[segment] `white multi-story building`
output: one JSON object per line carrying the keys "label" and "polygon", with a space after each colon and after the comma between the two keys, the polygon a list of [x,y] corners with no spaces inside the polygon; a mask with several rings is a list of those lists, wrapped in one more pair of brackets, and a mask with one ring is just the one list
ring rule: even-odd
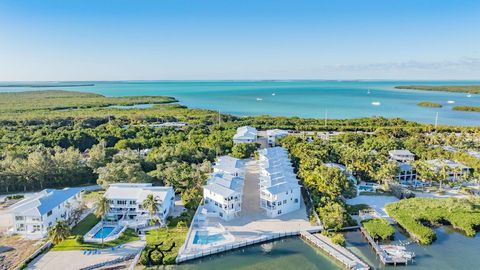
{"label": "white multi-story building", "polygon": [[83,189],[79,188],[66,188],[61,190],[51,189],[45,189],[13,205],[10,210],[13,220],[13,227],[10,232],[23,235],[28,238],[39,239],[47,236],[49,227],[54,226],[57,221],[67,221],[70,217],[73,210],[79,207],[81,200],[81,193]]}
{"label": "white multi-story building", "polygon": [[274,146],[276,146],[277,140],[281,138],[285,137],[289,134],[288,131],[280,129],[271,129],[273,130],[268,130],[266,131],[268,140],[268,144],[273,147]]}
{"label": "white multi-story building", "polygon": [[450,160],[447,159],[443,160],[437,159],[433,159],[435,160],[429,160],[426,162],[430,164],[432,169],[438,172],[441,170],[442,166],[446,166],[447,168],[447,180],[453,181],[457,181],[462,180],[462,176],[470,171],[470,167],[464,165],[464,164]]}
{"label": "white multi-story building", "polygon": [[243,178],[244,178],[245,174],[244,161],[241,160],[230,156],[221,156],[220,158],[219,156],[213,166],[213,172],[215,173],[219,173],[227,175],[237,176]]}
{"label": "white multi-story building", "polygon": [[415,170],[411,164],[406,162],[398,162],[399,172],[399,173],[396,177],[400,183],[404,184],[408,184],[417,180],[417,174]]}
{"label": "white multi-story building", "polygon": [[111,184],[105,194],[105,197],[109,200],[110,206],[110,211],[107,215],[110,219],[114,219],[120,223],[131,227],[136,228],[149,225],[149,222],[151,218],[148,210],[143,208],[143,202],[151,193],[158,202],[158,207],[156,219],[160,221],[162,225],[164,225],[168,216],[174,207],[174,191],[172,186],[154,186],[150,183],[117,183],[115,184]]}
{"label": "white multi-story building", "polygon": [[415,160],[415,155],[408,150],[390,150],[389,153],[390,159],[397,162],[399,170],[399,174],[395,177],[400,183],[405,184],[409,184],[417,180],[417,175],[411,163]]}
{"label": "white multi-story building", "polygon": [[415,159],[415,155],[408,150],[390,150],[389,153],[390,159],[394,160],[398,162],[403,162],[414,161]]}
{"label": "white multi-story building", "polygon": [[244,126],[237,128],[237,133],[233,136],[233,140],[234,144],[243,143],[253,143],[257,141],[257,131],[254,127],[248,126]]}
{"label": "white multi-story building", "polygon": [[276,217],[300,209],[301,201],[301,196],[300,187],[287,153],[286,149],[279,147],[274,147],[260,150],[259,151],[260,180],[259,184],[260,196],[260,207],[265,210],[269,217]]}
{"label": "white multi-story building", "polygon": [[214,171],[211,175],[207,183],[203,190],[204,200],[204,206],[210,216],[217,216],[227,221],[236,217],[241,210],[245,171],[243,161],[229,156],[223,156],[218,158],[214,166]]}

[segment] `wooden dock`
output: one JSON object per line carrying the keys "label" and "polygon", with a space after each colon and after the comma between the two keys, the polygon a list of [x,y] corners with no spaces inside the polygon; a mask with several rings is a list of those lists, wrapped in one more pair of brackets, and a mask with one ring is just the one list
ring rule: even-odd
{"label": "wooden dock", "polygon": [[397,257],[391,256],[387,254],[382,249],[374,240],[362,226],[360,230],[363,235],[374,251],[377,256],[384,265],[391,264],[395,265],[400,264],[408,264],[408,259],[401,257]]}
{"label": "wooden dock", "polygon": [[312,234],[306,231],[302,231],[300,234],[301,238],[313,244],[318,247],[324,251],[329,255],[344,265],[347,269],[358,270],[367,270],[371,268],[368,265],[352,253],[347,249],[338,245],[332,243],[329,238],[320,234]]}

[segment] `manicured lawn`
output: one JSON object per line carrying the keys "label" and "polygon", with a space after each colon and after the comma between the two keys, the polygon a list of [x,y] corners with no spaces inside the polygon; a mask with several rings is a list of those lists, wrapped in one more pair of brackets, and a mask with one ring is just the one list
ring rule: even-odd
{"label": "manicured lawn", "polygon": [[75,237],[84,235],[100,221],[94,214],[90,214],[72,229],[72,235],[65,240],[58,244],[53,247],[52,250],[60,251],[61,250],[71,250],[94,249],[98,249],[111,247],[130,242],[135,241],[140,239],[133,229],[126,229],[119,238],[113,241],[105,242],[103,246],[101,243],[78,243]]}
{"label": "manicured lawn", "polygon": [[[164,264],[175,264],[175,260],[177,256],[178,252],[180,248],[183,244],[185,240],[186,236],[188,232],[188,228],[161,228],[147,232],[147,245],[146,250],[153,247],[153,245],[162,242],[164,242],[162,250],[167,249],[175,242],[175,246],[172,251],[165,253]],[[145,250],[142,254],[140,262],[144,265],[147,265],[147,253]],[[151,259],[155,259],[157,255],[155,251]]]}
{"label": "manicured lawn", "polygon": [[480,227],[480,198],[463,199],[451,198],[444,199],[434,198],[412,198],[389,204],[385,207],[388,214],[393,218],[404,228],[408,231],[411,236],[417,239],[423,244],[430,244],[436,239],[436,235],[434,231],[426,225],[433,225],[450,224],[454,227],[462,231],[468,236],[474,237],[476,232]]}

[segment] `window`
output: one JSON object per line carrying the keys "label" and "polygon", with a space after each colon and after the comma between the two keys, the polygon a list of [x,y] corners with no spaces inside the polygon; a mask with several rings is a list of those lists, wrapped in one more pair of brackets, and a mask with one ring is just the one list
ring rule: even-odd
{"label": "window", "polygon": [[41,218],[37,217],[33,217],[32,220],[33,221],[41,221]]}
{"label": "window", "polygon": [[47,211],[47,216],[51,216],[52,215],[52,211],[51,209],[48,213]]}
{"label": "window", "polygon": [[282,214],[282,211],[280,210],[279,209],[277,213],[278,215]]}
{"label": "window", "polygon": [[295,199],[295,203],[298,203],[298,199]]}
{"label": "window", "polygon": [[287,200],[285,200],[284,199],[283,204],[286,204],[287,202]]}
{"label": "window", "polygon": [[117,200],[117,204],[122,205],[126,205],[127,203],[127,201],[125,200]]}
{"label": "window", "polygon": [[280,200],[278,203],[278,206],[282,205],[282,202]]}
{"label": "window", "polygon": [[130,201],[130,205],[132,205],[136,204],[136,201]]}
{"label": "window", "polygon": [[16,216],[15,219],[17,221],[23,221],[24,220],[24,216]]}

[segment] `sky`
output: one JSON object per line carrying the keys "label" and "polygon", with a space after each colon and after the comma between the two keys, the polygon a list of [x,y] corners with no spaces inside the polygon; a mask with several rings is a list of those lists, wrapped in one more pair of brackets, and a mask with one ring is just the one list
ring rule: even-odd
{"label": "sky", "polygon": [[200,80],[285,79],[447,79],[451,80],[480,79],[480,0],[274,0],[82,0],[1,0],[0,5],[0,81],[123,80]]}

